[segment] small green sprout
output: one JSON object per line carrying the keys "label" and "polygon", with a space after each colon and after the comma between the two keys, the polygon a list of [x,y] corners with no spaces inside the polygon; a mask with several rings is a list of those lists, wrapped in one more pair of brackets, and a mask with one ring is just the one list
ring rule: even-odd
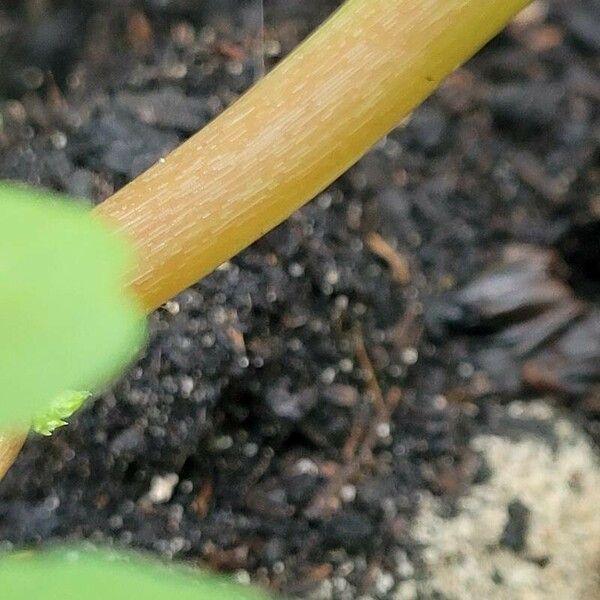
{"label": "small green sprout", "polygon": [[63,393],[53,401],[46,411],[35,416],[32,421],[32,430],[42,436],[50,436],[55,430],[68,424],[65,420],[71,417],[84,403],[91,395],[89,392],[74,392],[71,391]]}

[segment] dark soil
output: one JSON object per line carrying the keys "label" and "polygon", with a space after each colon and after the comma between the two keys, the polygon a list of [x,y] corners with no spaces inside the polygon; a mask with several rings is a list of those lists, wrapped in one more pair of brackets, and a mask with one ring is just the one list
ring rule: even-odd
{"label": "dark soil", "polygon": [[[144,549],[238,573],[286,594],[305,597],[324,579],[341,571],[357,595],[372,590],[374,574],[400,547],[419,571],[420,548],[411,541],[410,525],[423,489],[447,499],[448,510],[469,485],[486,477],[486,466],[468,445],[472,435],[498,426],[502,403],[511,397],[547,393],[573,409],[600,440],[599,192],[600,92],[600,3],[595,0],[557,0],[536,6],[447,81],[437,95],[326,192],[268,236],[152,316],[152,340],[145,355],[122,382],[49,439],[32,438],[0,489],[0,538],[10,547],[81,538]],[[0,10],[0,96],[6,98],[0,135],[0,176],[43,185],[100,202],[220,112],[251,84],[258,73],[256,3],[171,0],[81,2],[64,0],[43,17],[25,19],[22,2],[5,2]],[[266,2],[266,63],[275,63],[334,8],[337,2],[281,1]],[[510,530],[510,544],[522,546],[523,540]],[[332,597],[355,597],[342,587]]]}

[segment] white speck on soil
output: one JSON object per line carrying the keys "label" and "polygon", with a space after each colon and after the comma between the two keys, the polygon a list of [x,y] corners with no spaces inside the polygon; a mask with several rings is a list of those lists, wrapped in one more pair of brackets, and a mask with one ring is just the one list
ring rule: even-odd
{"label": "white speck on soil", "polygon": [[248,585],[251,583],[251,579],[249,574],[248,571],[244,570],[238,570],[234,575],[235,580],[239,583],[243,585]]}
{"label": "white speck on soil", "polygon": [[304,458],[297,461],[295,465],[295,472],[298,474],[308,474],[316,476],[319,475],[319,468],[316,463],[309,459]]}
{"label": "white speck on soil", "polygon": [[394,578],[391,574],[384,572],[380,572],[377,576],[375,584],[375,588],[378,593],[384,595],[388,594],[393,588],[395,584]]}
{"label": "white speck on soil", "polygon": [[179,480],[178,474],[172,473],[164,476],[156,476],[152,478],[150,489],[145,497],[151,504],[159,504],[168,502],[172,497],[174,489]]}
{"label": "white speck on soil", "polygon": [[231,436],[224,435],[216,438],[212,440],[211,447],[215,452],[222,452],[228,450],[233,446],[234,442]]}
{"label": "white speck on soil", "polygon": [[181,378],[180,389],[184,398],[189,398],[195,387],[194,381],[190,376],[185,376]]}
{"label": "white speck on soil", "polygon": [[173,300],[169,300],[171,301],[166,302],[164,306],[165,310],[169,313],[174,316],[180,313],[180,307],[179,303]]}
{"label": "white speck on soil", "polygon": [[383,422],[378,424],[376,428],[376,432],[378,437],[384,439],[389,437],[390,435],[391,430],[390,423],[388,422]]}
{"label": "white speck on soil", "polygon": [[340,496],[343,502],[348,503],[352,503],[356,499],[357,491],[354,485],[349,484],[343,486],[340,491]]}
{"label": "white speck on soil", "polygon": [[419,357],[418,352],[416,348],[409,347],[405,349],[402,353],[402,361],[407,365],[413,365],[417,363]]}

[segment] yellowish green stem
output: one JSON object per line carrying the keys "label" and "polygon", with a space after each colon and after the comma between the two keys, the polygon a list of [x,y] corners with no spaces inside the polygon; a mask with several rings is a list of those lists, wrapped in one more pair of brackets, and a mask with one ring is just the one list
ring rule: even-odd
{"label": "yellowish green stem", "polygon": [[132,284],[149,312],[200,279],[288,217],[357,161],[374,143],[392,129],[439,85],[442,80],[492,38],[530,0],[349,0],[325,24],[282,63],[212,123],[100,206],[97,213],[115,222],[136,243],[141,259]]}
{"label": "yellowish green stem", "polygon": [[[131,282],[146,310],[150,311],[207,274],[274,227],[331,183],[435,90],[443,79],[493,37],[530,0],[349,0],[317,32],[222,115],[163,160],[97,208],[96,215],[109,220],[134,241],[141,259]],[[14,459],[25,437],[0,438],[0,480]]]}

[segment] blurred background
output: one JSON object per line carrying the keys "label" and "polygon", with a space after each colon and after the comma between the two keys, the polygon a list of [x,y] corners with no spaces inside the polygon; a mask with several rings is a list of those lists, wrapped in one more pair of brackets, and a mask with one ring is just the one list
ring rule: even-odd
{"label": "blurred background", "polygon": [[[275,231],[153,314],[151,345],[126,378],[49,439],[32,438],[0,488],[0,548],[14,548],[74,539],[137,548],[230,573],[241,582],[255,582],[287,597],[346,600],[600,598],[600,474],[597,451],[600,434],[600,6],[599,0],[536,0],[501,35],[444,83],[439,91],[346,175]],[[291,50],[341,3],[333,0],[5,0],[0,7],[0,177],[49,187],[99,203],[211,120]]]}

